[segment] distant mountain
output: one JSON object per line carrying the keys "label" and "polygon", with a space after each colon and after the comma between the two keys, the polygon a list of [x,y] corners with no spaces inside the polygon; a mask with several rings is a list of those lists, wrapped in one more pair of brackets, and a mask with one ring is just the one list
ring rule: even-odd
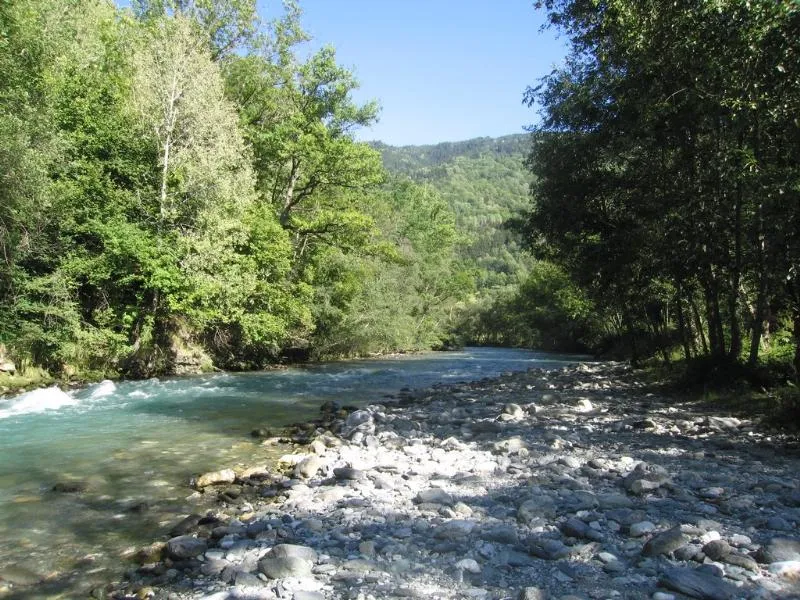
{"label": "distant mountain", "polygon": [[462,257],[467,264],[479,269],[478,284],[479,291],[505,287],[518,283],[528,270],[532,259],[522,251],[518,237],[503,226],[509,218],[517,215],[528,206],[531,175],[524,164],[531,143],[530,134],[516,134],[496,138],[484,137],[458,142],[448,142],[432,145],[394,147],[378,142],[372,144],[383,156],[384,165],[390,173],[407,176],[419,183],[427,183],[437,190],[453,209],[458,227],[467,240],[462,249]]}

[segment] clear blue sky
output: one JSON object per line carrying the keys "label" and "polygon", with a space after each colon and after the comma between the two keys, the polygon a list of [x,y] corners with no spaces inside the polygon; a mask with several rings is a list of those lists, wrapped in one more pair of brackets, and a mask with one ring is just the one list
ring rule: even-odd
{"label": "clear blue sky", "polygon": [[[365,140],[380,140],[393,145],[424,144],[522,132],[523,127],[537,121],[536,111],[521,105],[524,90],[562,61],[566,53],[566,39],[557,38],[553,30],[540,31],[545,14],[534,9],[532,0],[301,0],[304,28],[314,36],[314,46],[330,44],[336,48],[338,62],[354,71],[362,85],[354,97],[360,101],[377,99],[382,107],[380,122],[370,129],[359,131],[358,138]],[[258,0],[262,17],[268,20],[277,14],[278,0]]]}

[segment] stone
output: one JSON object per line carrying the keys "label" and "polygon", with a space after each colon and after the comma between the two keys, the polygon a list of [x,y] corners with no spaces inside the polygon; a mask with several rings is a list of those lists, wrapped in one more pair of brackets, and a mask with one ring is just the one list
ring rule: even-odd
{"label": "stone", "polygon": [[602,537],[600,533],[594,530],[582,520],[575,518],[570,518],[559,526],[561,531],[566,535],[571,537],[589,539],[589,540],[598,541],[602,540]]}
{"label": "stone", "polygon": [[679,568],[671,568],[664,571],[659,581],[659,585],[666,588],[700,600],[731,600],[737,596],[737,588],[731,584],[718,577],[691,569]]}
{"label": "stone", "polygon": [[732,549],[726,541],[722,540],[714,540],[705,544],[702,549],[703,553],[711,559],[717,561],[721,560],[726,556],[731,553]]}
{"label": "stone", "polygon": [[447,506],[451,506],[455,503],[453,497],[448,493],[440,488],[429,488],[431,489],[421,491],[416,495],[413,501],[418,504],[441,504]]}
{"label": "stone", "polygon": [[197,478],[194,485],[198,490],[213,485],[234,483],[236,476],[235,472],[231,469],[225,469],[217,471],[209,472],[203,474]]}
{"label": "stone", "polygon": [[292,600],[325,600],[325,596],[320,592],[316,591],[302,590],[295,590],[293,594]]}
{"label": "stone", "polygon": [[363,471],[350,467],[340,467],[333,470],[334,476],[337,480],[350,481],[359,481],[365,479],[366,475]]}
{"label": "stone", "polygon": [[64,480],[53,485],[52,490],[54,492],[71,494],[76,493],[85,493],[89,488],[88,482],[80,480]]}
{"label": "stone", "polygon": [[166,553],[168,557],[174,560],[183,560],[196,557],[205,553],[208,547],[206,541],[189,535],[183,535],[169,539],[166,545]]}
{"label": "stone", "polygon": [[536,519],[541,518],[554,517],[556,510],[555,500],[547,495],[541,495],[525,501],[520,505],[517,514],[518,520],[524,524],[528,524]]}
{"label": "stone", "polygon": [[623,486],[628,492],[639,495],[657,489],[670,480],[669,473],[661,466],[642,462],[637,464],[634,470],[623,478]]}
{"label": "stone", "polygon": [[642,521],[630,525],[629,530],[629,535],[632,537],[641,537],[645,535],[653,532],[656,528],[655,524],[649,521]]}
{"label": "stone", "polygon": [[375,425],[372,413],[366,410],[356,410],[348,415],[342,430],[342,437],[349,439],[353,438],[357,432],[363,435],[375,434]]}
{"label": "stone", "polygon": [[317,552],[311,547],[294,544],[278,544],[271,549],[267,555],[269,558],[298,558],[306,560],[314,564],[318,559]]}
{"label": "stone", "polygon": [[261,573],[272,579],[280,579],[290,577],[307,577],[312,575],[312,563],[302,558],[286,556],[270,558],[265,558],[258,563],[258,568]]}
{"label": "stone", "polygon": [[458,561],[455,565],[456,568],[475,574],[481,573],[481,568],[479,564],[474,559],[468,558]]}
{"label": "stone", "polygon": [[461,539],[469,535],[473,530],[475,526],[475,523],[471,521],[454,519],[443,524],[435,529],[434,533],[434,537],[438,539],[449,540]]}
{"label": "stone", "polygon": [[139,549],[134,556],[135,560],[141,564],[155,563],[161,560],[166,548],[166,543],[162,542],[155,542]]}
{"label": "stone", "polygon": [[557,560],[568,557],[571,552],[570,548],[563,544],[561,541],[549,538],[532,538],[528,540],[527,548],[529,553],[534,556],[547,560]]}
{"label": "stone", "polygon": [[689,538],[682,533],[680,527],[676,526],[653,537],[645,544],[642,550],[642,555],[647,556],[656,556],[662,554],[668,554],[689,543]]}
{"label": "stone", "polygon": [[518,600],[547,600],[547,595],[545,591],[538,587],[527,587],[522,589],[517,597]]}
{"label": "stone", "polygon": [[305,479],[309,479],[317,475],[318,471],[323,467],[324,463],[322,459],[318,456],[314,455],[305,458],[298,463],[294,470],[295,477],[300,477]]}
{"label": "stone", "polygon": [[197,514],[190,514],[174,525],[172,527],[169,531],[170,535],[174,537],[186,535],[196,529],[203,518]]}
{"label": "stone", "polygon": [[480,532],[479,537],[485,541],[494,542],[502,544],[515,544],[519,542],[519,535],[515,527],[504,525],[497,525],[484,530]]}

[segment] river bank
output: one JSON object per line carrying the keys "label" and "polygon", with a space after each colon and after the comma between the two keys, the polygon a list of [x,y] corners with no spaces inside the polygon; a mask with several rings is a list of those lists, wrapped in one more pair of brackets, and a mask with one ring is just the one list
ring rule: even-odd
{"label": "river bank", "polygon": [[196,494],[215,501],[214,510],[185,518],[162,540],[138,551],[139,567],[131,568],[125,581],[93,591],[95,597],[196,599],[293,598],[300,600],[343,598],[654,598],[800,598],[800,481],[800,457],[794,448],[754,423],[732,417],[698,412],[693,406],[645,393],[642,383],[623,365],[605,364],[548,371],[538,369],[480,382],[419,390],[347,414],[330,405],[316,428],[308,427],[308,442],[283,457],[280,468],[256,465],[216,473],[196,482]]}

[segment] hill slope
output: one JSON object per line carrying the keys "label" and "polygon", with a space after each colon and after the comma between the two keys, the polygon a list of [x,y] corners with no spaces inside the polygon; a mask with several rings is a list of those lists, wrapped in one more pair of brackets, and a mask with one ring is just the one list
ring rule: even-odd
{"label": "hill slope", "polygon": [[518,236],[505,228],[504,223],[527,207],[530,174],[523,163],[530,146],[530,135],[516,134],[495,138],[484,137],[458,142],[446,142],[434,145],[396,147],[377,142],[372,145],[381,152],[385,166],[391,173],[409,177],[418,183],[428,184],[436,190],[454,211],[459,232],[466,238],[461,250],[461,257],[467,265],[478,269],[477,285],[479,294],[519,283],[530,265],[530,259],[521,249]]}

